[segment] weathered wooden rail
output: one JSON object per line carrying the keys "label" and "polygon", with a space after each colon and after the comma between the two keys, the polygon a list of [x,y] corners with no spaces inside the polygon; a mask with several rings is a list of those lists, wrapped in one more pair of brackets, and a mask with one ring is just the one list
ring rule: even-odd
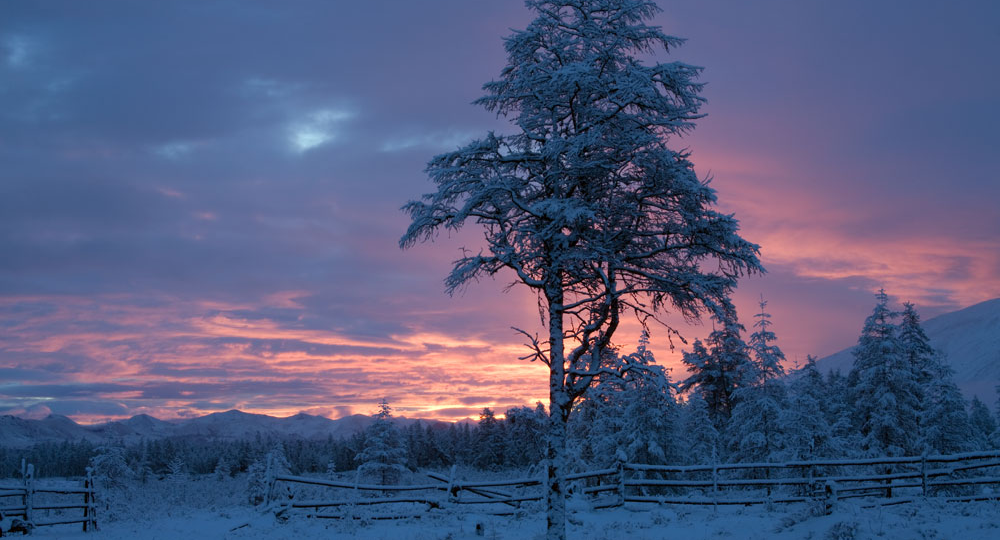
{"label": "weathered wooden rail", "polygon": [[[69,524],[81,524],[84,532],[97,531],[97,525],[93,476],[89,467],[82,488],[55,486],[40,486],[36,484],[33,465],[22,462],[21,485],[0,485],[0,515],[7,517],[21,517],[29,528]],[[45,519],[40,516],[43,512],[71,510],[82,510],[82,517],[60,517],[56,519]],[[39,494],[56,495],[82,496],[83,502],[51,502],[52,497],[38,497]],[[7,499],[14,499],[13,504]]]}
{"label": "weathered wooden rail", "polygon": [[[591,497],[595,509],[634,503],[706,505],[735,505],[778,504],[823,501],[830,507],[841,499],[882,496],[881,504],[898,504],[935,495],[940,489],[1000,484],[1000,475],[957,477],[980,469],[994,469],[1000,474],[1000,450],[949,455],[803,461],[779,463],[731,463],[710,465],[676,466],[620,463],[616,467],[567,475],[570,490]],[[313,517],[343,519],[347,515],[324,513],[320,511],[343,507],[408,504],[423,505],[425,511],[465,505],[502,505],[507,509],[489,512],[498,515],[510,515],[522,509],[522,503],[543,500],[544,478],[530,477],[507,480],[470,482],[455,480],[453,471],[451,477],[431,472],[427,476],[438,483],[410,485],[386,485],[343,482],[287,475],[272,478],[272,486],[282,483],[325,487],[350,491],[354,495],[335,499],[297,500],[293,497],[277,505],[278,511],[300,510]],[[998,498],[976,493],[963,496],[946,496],[947,500],[976,500]],[[892,498],[892,490],[918,490],[906,498]],[[394,494],[381,498],[359,497],[360,492],[377,492]],[[827,471],[826,475],[817,475],[815,471]],[[405,517],[386,515],[379,518]]]}

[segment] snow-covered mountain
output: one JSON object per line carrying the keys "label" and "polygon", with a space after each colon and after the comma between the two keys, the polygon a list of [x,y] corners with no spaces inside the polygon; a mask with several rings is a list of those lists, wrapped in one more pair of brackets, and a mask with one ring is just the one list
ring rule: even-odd
{"label": "snow-covered mountain", "polygon": [[[997,399],[996,387],[1000,384],[1000,297],[927,320],[922,323],[933,347],[946,355],[947,362],[955,371],[954,380],[968,399],[977,396],[992,409]],[[850,348],[816,361],[822,371],[840,370],[844,375],[850,370],[854,359]]]}
{"label": "snow-covered mountain", "polygon": [[[335,420],[303,413],[284,418],[231,410],[195,418],[173,422],[163,421],[147,415],[138,415],[125,420],[92,425],[81,425],[64,416],[51,415],[41,420],[30,420],[7,415],[0,417],[0,447],[25,447],[36,443],[86,440],[98,444],[108,441],[136,442],[145,439],[178,438],[224,440],[252,439],[258,435],[289,438],[319,439],[348,437],[366,428],[372,421],[371,416],[353,415]],[[417,421],[400,417],[396,419],[397,424],[404,426]]]}

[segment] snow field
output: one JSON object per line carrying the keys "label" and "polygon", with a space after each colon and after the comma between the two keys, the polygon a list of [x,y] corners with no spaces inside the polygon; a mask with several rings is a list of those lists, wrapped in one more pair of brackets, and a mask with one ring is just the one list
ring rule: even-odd
{"label": "snow field", "polygon": [[[742,539],[865,540],[869,539],[928,540],[932,539],[993,540],[1000,537],[1000,504],[993,502],[946,504],[932,501],[889,507],[863,508],[861,504],[843,504],[830,516],[812,516],[804,506],[728,508],[631,506],[617,509],[571,513],[567,536],[581,540],[658,540],[666,538],[701,539]],[[307,540],[312,539],[459,540],[483,538],[497,540],[539,539],[544,537],[544,514],[540,512],[523,516],[501,517],[465,512],[435,512],[418,519],[383,521],[360,521],[318,520],[297,516],[284,524],[247,506],[215,510],[184,506],[175,508],[171,515],[105,523],[98,533],[84,533],[75,528],[52,528],[37,531],[35,537],[98,540],[267,539]],[[476,535],[476,524],[483,524],[483,536]]]}

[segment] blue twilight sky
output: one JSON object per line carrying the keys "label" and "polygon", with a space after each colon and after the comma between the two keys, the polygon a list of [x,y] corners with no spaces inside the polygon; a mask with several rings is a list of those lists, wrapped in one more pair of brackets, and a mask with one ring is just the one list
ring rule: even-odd
{"label": "blue twilight sky", "polygon": [[[444,295],[442,280],[461,246],[477,246],[475,229],[403,252],[396,245],[408,222],[399,207],[433,188],[422,171],[430,158],[492,130],[511,130],[504,120],[470,104],[506,63],[501,39],[533,18],[521,2],[456,0],[335,2],[191,1],[8,1],[0,6],[0,414],[38,416],[53,412],[91,421],[146,412],[171,419],[233,408],[274,414],[371,412],[383,395],[404,415],[455,419],[546,398],[544,367],[516,360],[522,349],[510,325],[538,325],[534,298],[516,290],[503,296],[504,281],[480,284],[453,298]],[[761,245],[767,276],[743,281],[736,299],[748,327],[759,294],[766,296],[781,345],[792,362],[852,346],[881,286],[897,300],[914,300],[925,317],[1000,296],[1000,68],[1000,4],[990,1],[662,1],[656,24],[689,42],[659,59],[703,65],[707,117],[674,146],[690,148],[700,175],[713,176],[722,209],[736,213],[746,238]],[[653,347],[661,361],[675,367],[677,354],[654,329]],[[626,349],[636,340],[631,326],[621,336]],[[684,331],[691,338],[707,334],[707,326]]]}

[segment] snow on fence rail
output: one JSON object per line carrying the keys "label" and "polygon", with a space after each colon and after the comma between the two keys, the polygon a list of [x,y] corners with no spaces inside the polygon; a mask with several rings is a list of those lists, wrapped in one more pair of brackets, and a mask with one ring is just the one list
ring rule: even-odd
{"label": "snow on fence rail", "polygon": [[[44,487],[36,485],[33,464],[25,464],[22,459],[21,485],[0,485],[0,517],[21,517],[27,531],[36,527],[69,524],[81,524],[84,532],[97,530],[93,476],[89,467],[82,488],[59,486]],[[41,518],[41,511],[47,516],[53,509],[60,514],[65,510],[73,510],[82,509],[82,517],[58,517],[54,519]],[[38,498],[37,494],[82,496],[82,502],[51,502],[51,497]],[[14,499],[13,503],[8,499]]]}
{"label": "snow on fence rail", "polygon": [[[1000,450],[949,455],[886,457],[863,459],[801,461],[780,463],[732,463],[711,465],[673,466],[620,463],[616,467],[567,475],[571,491],[591,498],[594,509],[636,503],[715,505],[748,505],[824,501],[828,508],[841,499],[878,495],[886,499],[879,504],[901,504],[914,498],[892,498],[893,490],[916,489],[919,497],[933,496],[940,490],[1000,483],[998,475],[966,476],[969,471],[994,468],[1000,473]],[[316,486],[350,491],[352,495],[336,499],[295,500],[294,496],[275,507],[278,512],[313,509],[307,514],[313,517],[343,519],[347,514],[321,514],[320,509],[383,505],[423,505],[423,511],[463,505],[503,505],[507,509],[488,513],[507,516],[522,509],[521,503],[543,500],[544,477],[532,477],[495,481],[457,481],[453,471],[450,477],[435,473],[426,474],[435,484],[401,485],[362,484],[284,475],[272,478],[271,491],[279,483]],[[952,493],[946,500],[975,500],[1000,497],[973,493],[957,496]],[[358,497],[361,491],[393,494],[380,498]],[[373,518],[413,517],[409,516],[386,515]],[[599,498],[610,493],[612,498]]]}

